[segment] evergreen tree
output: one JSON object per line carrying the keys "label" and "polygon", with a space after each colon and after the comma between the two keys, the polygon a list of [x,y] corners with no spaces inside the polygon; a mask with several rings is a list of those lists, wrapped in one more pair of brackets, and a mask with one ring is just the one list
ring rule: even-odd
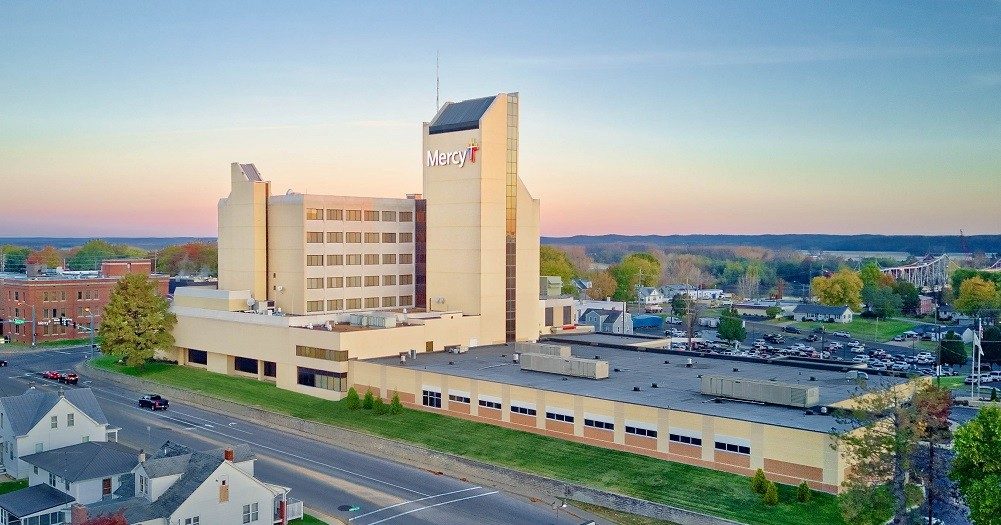
{"label": "evergreen tree", "polygon": [[759,468],[751,479],[751,483],[750,481],[752,491],[758,494],[764,494],[767,489],[767,485],[768,481],[763,471],[763,469]]}
{"label": "evergreen tree", "polygon": [[804,480],[797,488],[797,501],[803,503],[809,502],[812,497],[812,491],[808,485]]}
{"label": "evergreen tree", "polygon": [[354,387],[350,387],[347,392],[345,398],[343,399],[345,407],[351,410],[355,410],[361,407],[361,402],[357,391]]}
{"label": "evergreen tree", "polygon": [[960,337],[950,330],[943,338],[941,342],[941,361],[943,364],[956,365],[962,365],[966,363],[968,359],[964,343]]}
{"label": "evergreen tree", "polygon": [[156,286],[145,274],[130,274],[121,278],[113,289],[103,315],[100,330],[102,341],[102,352],[123,358],[128,366],[142,366],[149,360],[153,358],[156,352],[166,350],[174,346],[174,338],[171,332],[177,321],[176,316],[170,312],[167,301],[157,293]]}
{"label": "evergreen tree", "polygon": [[389,406],[389,414],[397,415],[403,412],[403,407],[400,401],[398,393],[394,393],[391,402]]}
{"label": "evergreen tree", "polygon": [[775,483],[771,481],[767,481],[767,487],[765,492],[763,496],[763,500],[766,505],[773,506],[778,504],[779,499],[778,494],[777,487]]}
{"label": "evergreen tree", "polygon": [[372,409],[374,406],[374,396],[371,390],[368,390],[365,395],[361,406],[365,409]]}
{"label": "evergreen tree", "polygon": [[996,524],[1001,513],[1001,443],[1001,407],[993,406],[983,406],[977,416],[956,430],[954,444],[955,455],[950,476],[956,483],[970,509],[970,517],[976,525],[987,524]]}
{"label": "evergreen tree", "polygon": [[743,341],[746,337],[746,330],[740,317],[735,308],[731,308],[723,312],[720,319],[718,327],[718,334],[719,338],[729,341]]}

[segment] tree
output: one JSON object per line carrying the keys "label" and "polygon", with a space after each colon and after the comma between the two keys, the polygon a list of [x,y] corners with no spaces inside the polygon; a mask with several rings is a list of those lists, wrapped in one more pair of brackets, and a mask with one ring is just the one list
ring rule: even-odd
{"label": "tree", "polygon": [[984,354],[982,360],[991,363],[997,363],[1001,362],[1001,326],[996,325],[985,328],[982,341],[982,347]]}
{"label": "tree", "polygon": [[381,397],[376,397],[373,403],[373,412],[378,415],[382,415],[387,413],[388,409],[387,405]]}
{"label": "tree", "polygon": [[955,456],[950,476],[956,483],[970,510],[970,517],[976,525],[996,525],[1001,515],[1001,406],[983,406],[976,417],[958,428],[955,434],[954,445]]}
{"label": "tree", "polygon": [[956,365],[962,365],[966,363],[968,358],[964,343],[958,335],[949,330],[942,339],[940,344],[941,352],[941,361],[943,364]]}
{"label": "tree", "polygon": [[959,293],[955,302],[955,308],[961,312],[972,315],[986,309],[992,309],[1001,307],[1001,296],[998,291],[996,284],[979,276],[974,277],[964,280],[960,286]]}
{"label": "tree", "polygon": [[797,501],[801,503],[805,503],[809,502],[812,498],[812,491],[808,484],[804,480],[797,488]]}
{"label": "tree", "polygon": [[343,401],[346,408],[350,410],[358,410],[361,406],[361,401],[358,394],[356,389],[354,387],[350,387],[347,392]]}
{"label": "tree", "polygon": [[389,406],[389,413],[393,415],[397,415],[403,412],[403,407],[398,394],[394,392],[391,402]]}
{"label": "tree", "polygon": [[158,294],[155,284],[145,274],[129,274],[121,278],[113,288],[102,318],[100,329],[103,342],[101,346],[102,352],[124,358],[127,365],[141,367],[159,351],[163,351],[175,346],[172,331],[177,321],[176,316],[170,312],[167,301]]}
{"label": "tree", "polygon": [[948,493],[949,489],[946,480],[948,461],[944,454],[935,452],[939,445],[950,441],[951,435],[949,419],[953,399],[950,389],[928,385],[915,392],[912,402],[917,414],[917,419],[921,424],[921,441],[928,443],[925,447],[918,449],[915,459],[918,471],[924,473],[924,483],[926,494],[924,503],[928,516],[933,516],[936,494]]}
{"label": "tree", "polygon": [[670,304],[673,314],[678,317],[683,317],[687,314],[688,302],[682,294],[677,294],[672,297]]}
{"label": "tree", "polygon": [[117,513],[109,515],[102,515],[86,520],[79,525],[128,525],[128,522],[124,515],[123,511],[118,511]]}
{"label": "tree", "polygon": [[767,485],[765,493],[763,496],[763,500],[766,505],[773,506],[778,504],[779,499],[778,494],[777,487],[775,483],[771,481],[767,481]]}
{"label": "tree", "polygon": [[591,299],[602,300],[612,297],[616,290],[617,284],[614,278],[606,271],[594,271],[587,275],[593,286],[586,292]]}
{"label": "tree", "polygon": [[859,276],[864,286],[871,286],[878,287],[881,282],[883,274],[878,264],[874,260],[870,260],[859,269]]}
{"label": "tree", "polygon": [[729,310],[725,310],[721,315],[718,327],[718,336],[722,339],[730,342],[737,341],[743,341],[747,335],[743,322],[735,308],[731,307]]}
{"label": "tree", "polygon": [[868,285],[863,288],[862,297],[866,304],[868,309],[876,318],[883,319],[900,315],[902,308],[902,299],[893,292],[891,288],[882,286],[877,286],[869,287]]}
{"label": "tree", "polygon": [[820,303],[832,306],[847,306],[854,311],[859,311],[861,301],[862,281],[856,273],[845,267],[829,277],[819,276],[814,278],[811,284],[811,293],[817,297]]}
{"label": "tree", "polygon": [[6,272],[24,272],[26,267],[25,263],[31,251],[30,249],[7,244],[0,247],[0,268]]}
{"label": "tree", "polygon": [[648,253],[632,253],[624,258],[621,263],[609,268],[609,272],[616,281],[617,285],[614,299],[622,301],[628,300],[634,297],[636,286],[655,286],[659,281],[661,270],[660,262],[652,255]]}
{"label": "tree", "polygon": [[751,479],[750,483],[752,491],[758,494],[764,494],[767,489],[767,483],[768,481],[762,469],[758,468],[755,474]]}
{"label": "tree", "polygon": [[171,275],[193,275],[216,276],[218,272],[218,252],[217,245],[213,243],[192,242],[180,245],[173,245],[165,247],[155,254],[156,270],[160,273]]}
{"label": "tree", "polygon": [[574,293],[575,288],[571,280],[577,276],[577,272],[567,253],[555,247],[544,245],[540,247],[540,275],[545,276],[560,276],[563,284],[562,293],[569,294]]}
{"label": "tree", "polygon": [[977,270],[970,268],[957,268],[951,275],[952,290],[960,290],[962,282],[974,277],[979,277],[984,280],[994,282],[996,286],[1001,286],[1001,272],[992,272]]}
{"label": "tree", "polygon": [[73,251],[67,259],[67,267],[71,270],[95,270],[99,269],[103,260],[114,258],[135,258],[144,257],[148,254],[143,250],[125,245],[114,245],[103,240],[96,239],[87,242],[79,248]]}
{"label": "tree", "polygon": [[46,246],[41,249],[31,253],[25,261],[29,264],[39,264],[47,268],[55,268],[63,265],[63,257],[61,252],[52,246]]}
{"label": "tree", "polygon": [[374,396],[371,390],[368,390],[365,395],[362,402],[362,408],[367,409],[372,409],[374,406]]}
{"label": "tree", "polygon": [[917,315],[920,304],[920,295],[918,289],[911,283],[902,279],[898,279],[893,286],[893,292],[900,297],[901,301],[902,311],[908,314]]}
{"label": "tree", "polygon": [[782,308],[776,306],[773,306],[766,308],[765,313],[767,317],[773,319],[779,316],[783,312]]}

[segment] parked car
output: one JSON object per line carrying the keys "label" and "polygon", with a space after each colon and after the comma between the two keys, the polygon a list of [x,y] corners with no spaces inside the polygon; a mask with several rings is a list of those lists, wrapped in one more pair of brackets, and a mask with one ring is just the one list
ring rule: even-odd
{"label": "parked car", "polygon": [[897,335],[893,337],[893,341],[898,342],[903,342],[905,339],[903,335]]}
{"label": "parked car", "polygon": [[58,381],[63,383],[70,384],[78,384],[79,378],[78,374],[74,373],[67,373],[58,378]]}
{"label": "parked car", "polygon": [[55,380],[56,380],[60,379],[61,375],[61,373],[57,371],[46,371],[41,373],[42,377],[46,379]]}
{"label": "parked car", "polygon": [[848,333],[843,331],[835,331],[831,332],[831,335],[845,338],[849,338],[852,336]]}
{"label": "parked car", "polygon": [[853,346],[849,346],[850,351],[853,353],[859,354],[863,354],[865,351],[864,347]]}
{"label": "parked car", "polygon": [[899,362],[891,365],[891,369],[895,371],[905,371],[909,369],[910,367],[908,364],[904,363],[899,363]]}
{"label": "parked car", "polygon": [[158,394],[144,395],[139,399],[138,406],[141,408],[147,408],[153,411],[158,410],[166,410],[169,405],[169,401]]}
{"label": "parked car", "polygon": [[802,330],[793,326],[787,326],[783,328],[784,333],[785,332],[795,334],[801,334]]}
{"label": "parked car", "polygon": [[820,338],[815,334],[811,334],[806,337],[806,341],[810,342],[814,342],[819,341]]}
{"label": "parked car", "polygon": [[5,360],[0,360],[0,367],[4,367],[8,366],[8,362]]}

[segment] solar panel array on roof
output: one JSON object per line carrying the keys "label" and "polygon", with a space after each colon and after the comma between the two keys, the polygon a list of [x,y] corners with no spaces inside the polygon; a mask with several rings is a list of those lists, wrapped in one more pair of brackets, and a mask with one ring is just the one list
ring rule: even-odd
{"label": "solar panel array on roof", "polygon": [[436,134],[475,129],[479,128],[479,121],[496,97],[492,96],[483,98],[474,99],[453,103],[448,103],[429,126],[429,134]]}

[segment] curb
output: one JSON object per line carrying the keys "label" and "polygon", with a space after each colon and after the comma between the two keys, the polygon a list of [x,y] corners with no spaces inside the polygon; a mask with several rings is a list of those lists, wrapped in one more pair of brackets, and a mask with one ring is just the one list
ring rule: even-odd
{"label": "curb", "polygon": [[739,522],[554,479],[448,453],[436,451],[417,445],[286,415],[143,379],[95,368],[88,362],[83,362],[76,368],[95,378],[119,384],[128,388],[143,391],[155,391],[224,416],[239,417],[358,453],[382,458],[404,464],[436,474],[491,487],[527,498],[571,499],[612,509],[618,511],[664,520],[681,525],[745,525]]}

